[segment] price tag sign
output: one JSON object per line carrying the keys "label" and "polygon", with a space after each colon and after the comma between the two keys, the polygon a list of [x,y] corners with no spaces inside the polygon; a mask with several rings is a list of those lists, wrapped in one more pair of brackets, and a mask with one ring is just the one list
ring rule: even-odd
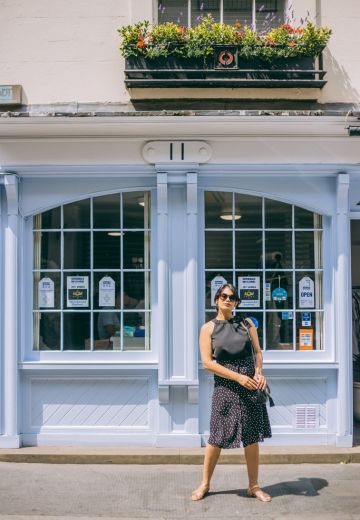
{"label": "price tag sign", "polygon": [[99,307],[115,307],[115,282],[110,276],[106,276],[101,278],[99,282]]}
{"label": "price tag sign", "polygon": [[38,286],[38,300],[40,308],[54,308],[54,282],[48,277],[44,277],[39,281]]}

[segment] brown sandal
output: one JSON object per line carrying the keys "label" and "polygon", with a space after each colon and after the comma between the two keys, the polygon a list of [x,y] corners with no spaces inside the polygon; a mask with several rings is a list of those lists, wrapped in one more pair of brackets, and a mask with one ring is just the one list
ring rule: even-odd
{"label": "brown sandal", "polygon": [[207,486],[203,484],[201,484],[197,489],[192,492],[191,498],[193,501],[197,501],[201,500],[205,497],[209,490],[209,486]]}
{"label": "brown sandal", "polygon": [[259,486],[260,485],[255,485],[250,488],[248,488],[247,492],[247,496],[255,498],[263,502],[269,502],[272,500],[271,496],[264,492]]}

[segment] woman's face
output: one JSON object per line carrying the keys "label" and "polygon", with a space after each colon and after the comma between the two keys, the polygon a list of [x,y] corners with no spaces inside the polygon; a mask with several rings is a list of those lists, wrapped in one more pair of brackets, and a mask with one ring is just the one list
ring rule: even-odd
{"label": "woman's face", "polygon": [[216,302],[217,305],[219,310],[224,311],[226,312],[231,311],[236,307],[237,303],[237,298],[230,288],[226,287],[225,287],[222,292],[218,298]]}

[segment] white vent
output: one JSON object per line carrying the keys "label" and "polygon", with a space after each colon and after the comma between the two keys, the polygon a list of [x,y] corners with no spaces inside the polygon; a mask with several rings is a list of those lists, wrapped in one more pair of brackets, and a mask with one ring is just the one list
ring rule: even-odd
{"label": "white vent", "polygon": [[301,406],[297,406],[295,410],[295,429],[314,429],[319,428],[319,405],[303,405]]}

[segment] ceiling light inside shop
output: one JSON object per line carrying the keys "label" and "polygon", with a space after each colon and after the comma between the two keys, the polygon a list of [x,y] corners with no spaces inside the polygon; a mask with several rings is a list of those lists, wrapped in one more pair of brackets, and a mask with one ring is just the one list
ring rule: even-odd
{"label": "ceiling light inside shop", "polygon": [[109,237],[110,236],[115,237],[122,236],[123,234],[122,232],[116,231],[112,231],[114,232],[109,232],[107,233]]}
{"label": "ceiling light inside shop", "polygon": [[220,216],[221,219],[226,221],[239,220],[241,217],[241,215],[235,213],[234,215],[232,212],[233,211],[224,211]]}

